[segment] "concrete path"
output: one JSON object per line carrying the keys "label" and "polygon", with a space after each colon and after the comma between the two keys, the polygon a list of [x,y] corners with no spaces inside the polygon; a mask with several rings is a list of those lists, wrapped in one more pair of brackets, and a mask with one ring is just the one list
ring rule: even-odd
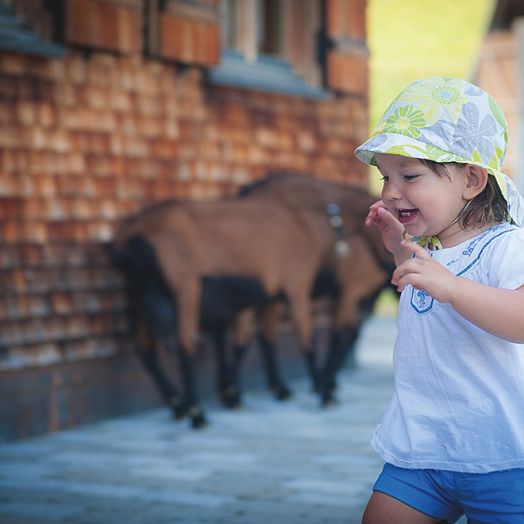
{"label": "concrete path", "polygon": [[380,419],[392,390],[391,351],[396,328],[394,319],[375,317],[367,324],[357,350],[357,367],[344,371],[340,379],[340,405],[326,410],[321,410],[306,381],[301,379],[292,384],[296,396],[288,403],[277,403],[264,391],[248,392],[242,410],[230,412],[215,405],[207,409],[211,425],[203,431],[192,431],[186,422],[175,423],[165,408],[22,442],[0,445],[0,523],[5,524],[123,524],[198,524],[202,523],[247,524],[348,524],[359,523],[373,482],[381,468],[381,461],[368,444],[372,431]]}

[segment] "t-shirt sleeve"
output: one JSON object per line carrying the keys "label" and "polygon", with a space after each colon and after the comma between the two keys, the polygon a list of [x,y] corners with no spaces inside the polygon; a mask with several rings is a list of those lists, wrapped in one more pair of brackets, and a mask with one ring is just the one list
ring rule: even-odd
{"label": "t-shirt sleeve", "polygon": [[487,270],[489,277],[490,285],[500,288],[507,289],[516,289],[524,285],[524,228],[520,228],[503,235],[496,241],[492,243],[490,256],[486,258],[488,265]]}

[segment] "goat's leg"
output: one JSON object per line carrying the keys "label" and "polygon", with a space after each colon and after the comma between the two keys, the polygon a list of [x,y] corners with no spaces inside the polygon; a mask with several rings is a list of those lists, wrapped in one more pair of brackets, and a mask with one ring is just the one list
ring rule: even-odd
{"label": "goat's leg", "polygon": [[231,367],[227,359],[226,342],[226,327],[215,328],[212,334],[215,346],[217,361],[217,387],[220,399],[224,406],[231,408],[237,408],[240,404],[240,394],[237,386],[235,373],[233,368],[234,364]]}
{"label": "goat's leg", "polygon": [[360,289],[357,282],[355,285],[348,285],[346,279],[346,285],[343,287],[342,294],[336,306],[336,313],[329,346],[320,377],[320,396],[322,405],[325,406],[336,403],[335,393],[336,385],[336,378],[337,374],[344,364],[348,353],[352,348],[355,343],[358,333],[359,324],[358,319],[359,315],[358,306],[361,298]]}
{"label": "goat's leg", "polygon": [[186,257],[180,259],[179,254],[174,247],[175,245],[167,234],[151,235],[150,240],[156,252],[158,262],[176,305],[176,310],[178,314],[178,344],[173,339],[169,342],[178,357],[184,390],[184,402],[193,427],[197,428],[206,424],[206,420],[196,397],[194,373],[194,358],[196,347],[196,339],[198,332],[199,309],[201,298],[201,288],[200,277],[192,271],[192,261]]}
{"label": "goat's leg", "polygon": [[198,280],[188,279],[184,282],[184,286],[175,294],[176,298],[178,315],[179,343],[174,346],[178,357],[184,389],[184,402],[187,407],[187,412],[193,428],[200,428],[208,423],[198,402],[196,392],[194,372],[194,365],[196,346],[196,339],[198,331],[198,320],[201,289]]}
{"label": "goat's leg", "polygon": [[241,403],[241,368],[253,336],[255,322],[256,312],[255,308],[250,308],[239,311],[231,323],[232,331],[232,359],[230,379],[230,383],[236,388],[239,400]]}
{"label": "goat's leg", "polygon": [[350,327],[336,330],[332,333],[330,345],[322,371],[320,374],[320,393],[322,405],[326,406],[336,402],[334,394],[336,387],[336,375],[343,367],[349,351],[353,349],[358,333],[358,329]]}
{"label": "goat's leg", "polygon": [[182,399],[180,393],[174,384],[167,378],[160,365],[156,349],[156,346],[152,346],[150,350],[145,353],[141,353],[140,357],[143,364],[146,369],[150,374],[162,398],[172,411],[176,419],[182,419],[186,414],[186,410]]}
{"label": "goat's leg", "polygon": [[202,410],[196,399],[194,372],[194,354],[189,354],[182,345],[171,342],[175,347],[173,348],[176,352],[179,361],[181,374],[184,388],[184,399],[183,403],[185,411],[189,417],[193,428],[197,429],[206,425],[207,422]]}
{"label": "goat's leg", "polygon": [[280,376],[280,372],[275,349],[276,347],[273,341],[269,340],[262,334],[259,335],[259,346],[265,371],[268,388],[274,395],[276,399],[281,401],[289,399],[292,395],[291,390],[285,385]]}
{"label": "goat's leg", "polygon": [[268,387],[273,393],[277,400],[286,400],[292,396],[292,392],[283,381],[281,377],[280,368],[277,357],[276,344],[276,333],[277,325],[280,319],[280,304],[275,302],[265,307],[262,313],[260,320],[259,347],[266,375]]}
{"label": "goat's leg", "polygon": [[[373,268],[373,262],[365,256],[369,253],[363,249],[359,249],[354,252],[359,254],[358,259],[353,259],[354,272],[341,274],[340,280],[342,284],[342,295],[338,302],[336,310],[336,317],[334,321],[335,328],[332,335],[331,342],[321,376],[321,399],[323,406],[335,402],[336,376],[345,364],[349,354],[354,355],[354,350],[359,333],[365,319],[371,313],[373,305],[378,295],[377,286],[382,278],[382,271],[373,274],[377,280],[355,278],[355,275],[363,274],[367,266],[369,276],[369,268]],[[347,270],[346,265],[342,268]]]}
{"label": "goat's leg", "polygon": [[183,403],[179,391],[173,383],[164,372],[160,364],[157,350],[160,344],[155,342],[152,335],[148,329],[143,316],[134,310],[131,319],[135,327],[135,333],[137,342],[138,356],[142,364],[151,377],[162,399],[170,408],[177,419],[182,418],[185,414]]}
{"label": "goat's leg", "polygon": [[232,350],[232,361],[230,369],[230,377],[229,386],[231,389],[232,394],[236,394],[237,398],[236,405],[231,407],[237,407],[241,405],[242,401],[241,372],[242,365],[248,350],[249,344],[246,342],[234,342]]}
{"label": "goat's leg", "polygon": [[389,277],[377,263],[372,252],[364,238],[357,235],[350,238],[351,246],[349,259],[338,259],[336,271],[341,293],[336,309],[335,328],[321,378],[321,400],[324,405],[334,402],[334,393],[336,386],[336,374],[344,365],[349,354],[354,355],[354,350],[359,333],[364,321],[372,312],[375,301],[385,284],[389,281]]}
{"label": "goat's leg", "polygon": [[306,368],[308,374],[310,379],[313,391],[318,392],[319,390],[318,374],[315,351],[312,342],[312,322],[309,296],[310,286],[302,284],[291,290],[287,290],[287,294],[291,309],[292,315],[296,329]]}

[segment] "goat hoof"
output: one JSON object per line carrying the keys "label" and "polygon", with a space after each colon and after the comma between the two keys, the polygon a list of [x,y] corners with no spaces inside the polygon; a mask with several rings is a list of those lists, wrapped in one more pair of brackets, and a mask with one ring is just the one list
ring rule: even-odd
{"label": "goat hoof", "polygon": [[192,429],[200,429],[208,425],[208,422],[202,410],[199,406],[195,405],[188,409],[188,414],[190,418]]}
{"label": "goat hoof", "polygon": [[335,406],[339,403],[335,396],[334,396],[332,391],[330,391],[322,395],[321,404],[324,408]]}
{"label": "goat hoof", "polygon": [[187,411],[185,408],[181,407],[174,410],[173,412],[175,420],[181,420],[187,417]]}
{"label": "goat hoof", "polygon": [[200,416],[192,417],[191,420],[191,425],[193,429],[201,429],[209,425],[208,421],[207,420],[203,414],[198,415]]}
{"label": "goat hoof", "polygon": [[220,396],[222,403],[226,408],[233,409],[239,408],[242,405],[240,392],[233,386],[230,386],[226,388],[222,388],[220,392]]}
{"label": "goat hoof", "polygon": [[282,401],[290,399],[292,397],[292,393],[291,390],[284,385],[283,384],[279,384],[277,385],[272,387],[271,390],[272,390],[275,397],[278,401]]}
{"label": "goat hoof", "polygon": [[187,414],[187,406],[185,405],[180,401],[175,399],[170,401],[170,407],[172,411],[174,418],[177,420],[184,419]]}

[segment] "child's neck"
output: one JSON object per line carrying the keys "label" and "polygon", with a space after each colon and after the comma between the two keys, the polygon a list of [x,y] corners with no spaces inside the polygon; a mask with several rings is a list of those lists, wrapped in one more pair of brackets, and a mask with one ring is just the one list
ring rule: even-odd
{"label": "child's neck", "polygon": [[481,226],[474,226],[462,227],[458,222],[437,235],[441,243],[443,248],[449,248],[460,244],[472,238],[489,229],[495,225],[495,221]]}

